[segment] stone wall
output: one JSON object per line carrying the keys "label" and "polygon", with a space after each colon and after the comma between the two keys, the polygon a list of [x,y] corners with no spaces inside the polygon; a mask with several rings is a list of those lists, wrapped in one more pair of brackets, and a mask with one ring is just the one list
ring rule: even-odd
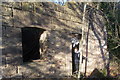
{"label": "stone wall", "polygon": [[[106,34],[106,30],[105,28],[103,15],[98,11],[91,12],[93,18],[89,17],[91,16],[88,11],[87,11],[84,24],[83,22],[82,24],[82,15],[83,9],[82,11],[83,6],[78,7],[79,4],[74,3],[70,3],[66,5],[68,6],[63,6],[57,5],[53,3],[41,2],[43,3],[19,3],[15,2],[17,3],[3,3],[2,11],[3,21],[2,19],[3,24],[2,29],[2,36],[3,46],[2,50],[3,50],[2,56],[3,70],[3,76],[6,77],[68,77],[72,75],[72,71],[71,42],[71,38],[70,33],[73,32],[77,32],[79,33],[81,28],[84,27],[84,37],[82,49],[83,54],[85,57],[87,52],[88,52],[87,71],[87,75],[91,75],[90,74],[95,68],[102,69],[107,65],[108,54],[106,50],[107,49],[106,44],[106,38],[107,38]],[[44,42],[44,46],[43,47],[45,51],[41,54],[43,54],[43,59],[36,61],[35,61],[28,63],[23,63],[22,60],[22,55],[21,28],[23,27],[31,27],[42,28],[46,30],[43,35],[46,35]],[[85,70],[85,60],[82,65],[82,71],[84,74]]]}

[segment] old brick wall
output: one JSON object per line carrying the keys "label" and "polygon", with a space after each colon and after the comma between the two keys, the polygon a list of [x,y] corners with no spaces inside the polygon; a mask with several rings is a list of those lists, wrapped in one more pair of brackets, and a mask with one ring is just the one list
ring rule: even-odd
{"label": "old brick wall", "polygon": [[[84,23],[82,23],[82,15],[83,11],[82,8],[83,6],[78,7],[78,5],[76,4],[68,4],[68,6],[66,6],[62,7],[62,6],[51,3],[46,3],[48,2],[42,3],[21,3],[17,2],[15,3],[3,3],[2,11],[3,21],[2,19],[3,24],[2,29],[3,52],[2,56],[4,77],[66,77],[71,76],[72,72],[72,66],[71,61],[72,63],[71,50],[71,38],[70,33],[73,32],[80,32],[81,27],[84,27],[84,37],[82,49],[83,55],[86,56],[86,52],[88,51],[87,71],[87,75],[89,75],[95,68],[102,69],[106,66],[107,57],[108,55],[106,49],[107,49],[106,44],[106,34],[103,15],[95,12],[92,13],[94,17],[91,23],[89,19],[87,19],[91,16],[87,13],[86,14],[86,18]],[[44,43],[44,49],[46,50],[43,54],[43,59],[39,61],[36,61],[28,63],[23,63],[22,60],[22,53],[21,32],[21,28],[23,27],[34,27],[46,29],[46,32],[43,34],[46,35],[46,39]],[[85,70],[85,60],[82,65],[82,71],[84,74]],[[88,27],[90,26],[89,31],[88,33]],[[104,64],[105,61],[105,66]]]}

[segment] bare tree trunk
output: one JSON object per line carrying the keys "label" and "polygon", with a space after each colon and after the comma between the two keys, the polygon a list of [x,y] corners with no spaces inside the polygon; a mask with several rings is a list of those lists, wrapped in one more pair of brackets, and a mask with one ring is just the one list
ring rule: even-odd
{"label": "bare tree trunk", "polygon": [[100,5],[100,3],[97,3],[97,9],[99,9]]}
{"label": "bare tree trunk", "polygon": [[118,38],[120,38],[120,26],[117,26],[118,34]]}
{"label": "bare tree trunk", "polygon": [[85,15],[87,3],[84,4],[84,9],[82,22],[83,24],[85,20]]}
{"label": "bare tree trunk", "polygon": [[[81,46],[80,53],[81,51],[80,56],[79,67],[78,76],[78,80],[80,78],[82,65],[82,56],[83,54],[82,49],[83,45],[82,45],[84,38],[83,40],[84,36],[83,38],[84,34],[84,27],[82,27],[82,38],[80,42],[80,48]],[[82,23],[84,24],[85,19],[85,15],[87,3],[84,4],[84,9],[83,14]]]}
{"label": "bare tree trunk", "polygon": [[113,6],[113,15],[115,19],[115,24],[114,22],[115,26],[115,37],[119,38],[117,37],[119,37],[118,34],[119,34],[118,30],[119,26],[118,28],[119,23],[118,23],[116,14],[115,13],[117,12],[116,3],[114,1]]}

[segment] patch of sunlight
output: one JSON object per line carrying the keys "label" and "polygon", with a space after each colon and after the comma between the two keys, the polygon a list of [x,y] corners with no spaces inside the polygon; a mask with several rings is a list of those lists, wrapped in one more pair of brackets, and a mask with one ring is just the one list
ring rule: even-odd
{"label": "patch of sunlight", "polygon": [[1,44],[0,47],[0,49],[6,48],[5,47],[4,48]]}
{"label": "patch of sunlight", "polygon": [[67,55],[63,52],[59,52],[59,53],[54,55],[54,57],[56,60],[60,60],[65,61],[65,55]]}
{"label": "patch of sunlight", "polygon": [[0,43],[2,41],[2,37],[0,37]]}

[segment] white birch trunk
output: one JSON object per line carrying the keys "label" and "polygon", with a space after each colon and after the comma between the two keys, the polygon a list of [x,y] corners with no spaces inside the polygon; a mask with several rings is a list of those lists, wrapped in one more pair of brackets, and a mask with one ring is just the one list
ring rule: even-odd
{"label": "white birch trunk", "polygon": [[[84,38],[83,40],[84,36],[83,38],[84,34],[84,27],[82,27],[82,39],[80,41],[80,47],[81,49],[79,49],[80,53],[79,68],[78,77],[79,80],[81,74],[82,62],[82,57],[83,53],[82,50],[83,45],[82,45]],[[82,23],[84,24],[85,19],[85,15],[87,3],[84,4],[84,9],[83,14]]]}

